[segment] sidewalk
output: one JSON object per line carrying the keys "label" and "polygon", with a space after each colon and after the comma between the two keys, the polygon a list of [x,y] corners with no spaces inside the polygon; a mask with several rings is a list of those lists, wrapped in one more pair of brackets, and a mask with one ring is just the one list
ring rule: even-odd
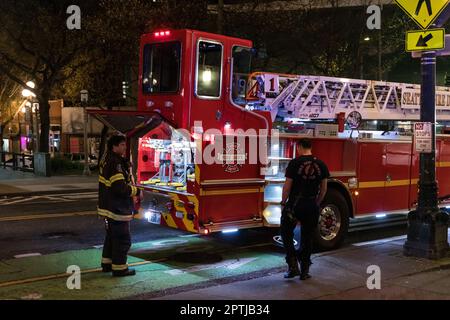
{"label": "sidewalk", "polygon": [[[371,243],[355,245],[335,251],[314,255],[311,270],[312,278],[302,282],[298,278],[287,280],[283,278],[283,273],[280,269],[264,277],[203,288],[157,298],[168,300],[304,300],[320,299],[341,300],[366,299],[390,299],[450,300],[450,255],[446,258],[436,261],[404,256],[402,251],[405,239],[397,239],[387,242]],[[373,272],[367,273],[367,267],[371,265],[376,265],[380,267],[381,273],[381,289],[368,290],[366,283]]]}
{"label": "sidewalk", "polygon": [[32,173],[23,172],[0,168],[0,196],[9,196],[34,195],[59,193],[68,192],[83,192],[98,191],[98,175],[93,175],[89,177],[85,176],[75,175],[62,176],[42,177],[36,176]]}

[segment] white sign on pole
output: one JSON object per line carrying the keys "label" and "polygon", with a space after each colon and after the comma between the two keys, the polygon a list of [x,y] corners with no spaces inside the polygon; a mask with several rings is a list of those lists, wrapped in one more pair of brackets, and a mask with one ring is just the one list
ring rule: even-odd
{"label": "white sign on pole", "polygon": [[428,122],[417,122],[414,126],[414,135],[415,147],[415,151],[421,153],[431,153],[432,151],[432,123]]}

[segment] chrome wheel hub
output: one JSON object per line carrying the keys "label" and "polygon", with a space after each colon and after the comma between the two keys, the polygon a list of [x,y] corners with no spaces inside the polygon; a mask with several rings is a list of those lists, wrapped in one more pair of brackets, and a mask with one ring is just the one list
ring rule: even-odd
{"label": "chrome wheel hub", "polygon": [[319,219],[319,230],[321,238],[327,241],[333,240],[337,235],[340,229],[341,225],[341,216],[339,210],[335,205],[330,204],[322,208]]}

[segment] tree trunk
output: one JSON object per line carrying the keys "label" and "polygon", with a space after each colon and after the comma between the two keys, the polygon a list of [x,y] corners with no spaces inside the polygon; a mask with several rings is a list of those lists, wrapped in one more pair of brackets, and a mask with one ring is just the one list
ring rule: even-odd
{"label": "tree trunk", "polygon": [[219,34],[223,34],[224,18],[224,0],[218,0],[218,4],[217,9],[218,9],[217,14],[217,33]]}
{"label": "tree trunk", "polygon": [[5,153],[4,155],[3,148],[4,144],[3,137],[5,126],[6,125],[0,125],[0,155],[1,153],[0,160],[0,164],[2,164],[4,163],[6,159],[5,158]]}
{"label": "tree trunk", "polygon": [[[49,108],[50,110],[49,99],[50,95],[48,91],[44,89],[38,99],[39,103],[39,113],[40,121],[41,129],[40,127],[39,146],[39,152],[43,152],[48,153],[49,151],[49,137],[50,119]],[[38,130],[35,131],[39,132]]]}

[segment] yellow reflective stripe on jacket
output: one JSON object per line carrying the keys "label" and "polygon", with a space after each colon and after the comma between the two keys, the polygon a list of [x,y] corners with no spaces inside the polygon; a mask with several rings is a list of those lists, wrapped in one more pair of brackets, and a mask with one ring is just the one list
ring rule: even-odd
{"label": "yellow reflective stripe on jacket", "polygon": [[110,187],[111,186],[111,182],[105,178],[103,176],[99,175],[99,182],[103,184],[108,187]]}
{"label": "yellow reflective stripe on jacket", "polygon": [[116,221],[131,221],[133,217],[132,214],[128,215],[119,215],[112,212],[108,210],[104,209],[98,208],[98,214],[101,216],[107,217],[112,219]]}
{"label": "yellow reflective stripe on jacket", "polygon": [[123,174],[121,173],[114,175],[112,177],[111,176],[109,180],[111,184],[117,181],[121,180],[125,180],[125,178]]}
{"label": "yellow reflective stripe on jacket", "polygon": [[99,182],[103,184],[108,187],[110,187],[112,184],[113,183],[120,180],[125,180],[124,176],[121,172],[120,174],[117,174],[111,177],[109,180],[104,177],[100,175],[99,176]]}
{"label": "yellow reflective stripe on jacket", "polygon": [[132,197],[137,195],[137,189],[138,191],[137,187],[133,186],[131,186],[131,191],[132,189],[131,195]]}

